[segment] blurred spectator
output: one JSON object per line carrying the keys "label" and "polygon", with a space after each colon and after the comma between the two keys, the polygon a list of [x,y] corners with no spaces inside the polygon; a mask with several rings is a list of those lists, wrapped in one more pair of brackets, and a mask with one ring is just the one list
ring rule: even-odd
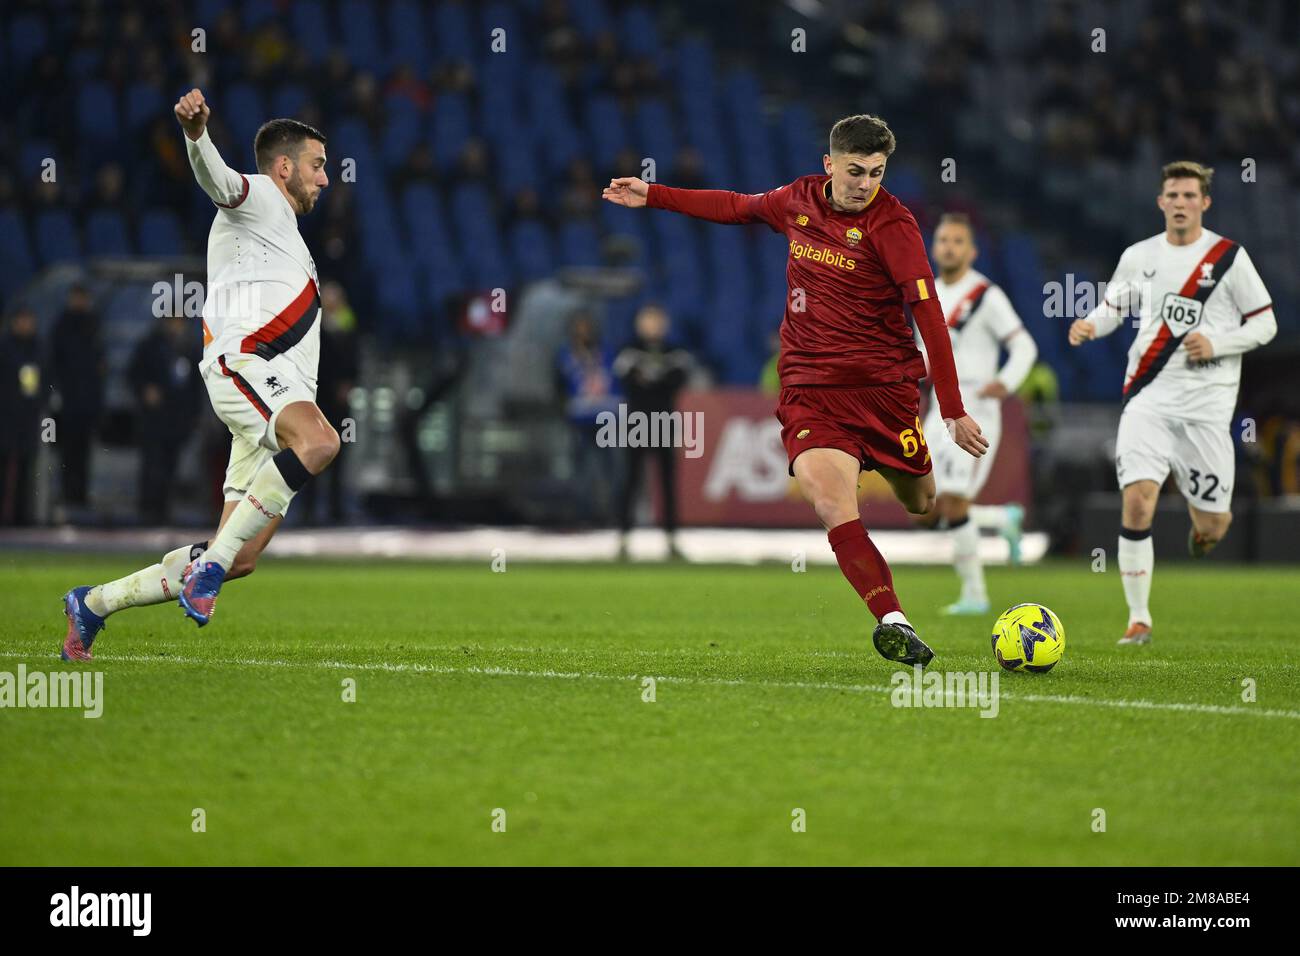
{"label": "blurred spectator", "polygon": [[194,431],[203,398],[203,389],[196,365],[198,350],[192,321],[180,315],[163,317],[137,344],[130,362],[129,378],[137,397],[137,444],[141,452],[138,497],[140,518],[147,524],[169,523],[171,499],[180,449]]}
{"label": "blurred spectator", "polygon": [[[686,349],[670,347],[666,342],[671,323],[667,312],[658,304],[646,304],[635,316],[635,339],[619,353],[612,368],[626,396],[629,415],[639,412],[648,416],[674,411],[677,396],[696,364]],[[653,461],[658,465],[663,499],[663,527],[668,536],[670,557],[681,557],[675,538],[677,519],[675,473],[678,450],[673,447],[650,447],[630,446],[627,450],[624,481],[620,502],[621,558],[627,558],[627,537],[632,527],[634,510],[638,493],[648,462]]]}
{"label": "blurred spectator", "polygon": [[32,521],[32,478],[41,427],[42,403],[42,371],[35,313],[21,308],[10,318],[7,330],[0,337],[0,477],[0,526],[27,525]]}
{"label": "blurred spectator", "polygon": [[70,508],[86,508],[92,450],[96,442],[105,404],[105,386],[106,366],[100,316],[94,309],[91,294],[85,286],[77,284],[69,290],[64,311],[54,325],[51,355],[53,384],[58,393],[57,446],[62,462],[63,503]]}
{"label": "blurred spectator", "polygon": [[[348,436],[342,423],[350,409],[350,396],[359,376],[359,358],[355,316],[342,286],[336,282],[326,282],[321,289],[322,324],[320,338],[319,383],[316,401],[324,416],[346,440]],[[339,525],[344,519],[344,477],[346,469],[344,461],[340,460],[304,487],[299,495],[304,521],[317,524],[317,500],[323,484],[328,495],[326,522]]]}
{"label": "blurred spectator", "polygon": [[568,343],[561,348],[556,362],[557,388],[565,398],[566,415],[572,427],[575,442],[574,483],[580,517],[586,521],[607,522],[611,515],[616,473],[622,456],[614,449],[598,447],[598,417],[601,412],[617,412],[618,399],[609,354],[600,344],[595,322],[588,311],[576,313],[571,321]]}

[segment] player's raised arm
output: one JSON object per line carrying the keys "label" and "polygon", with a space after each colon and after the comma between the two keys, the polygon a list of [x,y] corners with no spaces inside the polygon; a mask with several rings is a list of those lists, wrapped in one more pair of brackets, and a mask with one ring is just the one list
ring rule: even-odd
{"label": "player's raised arm", "polygon": [[735,224],[766,222],[775,230],[781,231],[779,210],[787,191],[786,187],[759,194],[741,194],[726,190],[682,189],[647,183],[636,177],[611,179],[610,185],[603,190],[602,199],[631,208],[649,207],[678,212],[716,223]]}
{"label": "player's raised arm", "polygon": [[1227,291],[1241,317],[1241,326],[1226,332],[1205,334],[1198,331],[1190,333],[1185,337],[1183,345],[1193,360],[1207,360],[1214,357],[1241,354],[1265,345],[1277,335],[1277,324],[1270,296],[1250,257],[1244,248],[1239,248],[1234,265],[1227,278]]}
{"label": "player's raised arm", "polygon": [[180,98],[174,108],[174,112],[185,133],[187,154],[197,182],[214,202],[226,208],[238,206],[248,194],[249,185],[246,177],[226,165],[206,131],[210,110],[200,90],[195,88]]}

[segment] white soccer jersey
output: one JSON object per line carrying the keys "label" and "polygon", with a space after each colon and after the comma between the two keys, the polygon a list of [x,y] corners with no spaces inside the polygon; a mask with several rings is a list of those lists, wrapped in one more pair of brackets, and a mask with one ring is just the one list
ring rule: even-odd
{"label": "white soccer jersey", "polygon": [[203,311],[205,347],[200,369],[204,373],[220,356],[243,353],[256,355],[266,360],[284,355],[314,394],[318,371],[320,307],[316,266],[298,229],[296,212],[267,175],[242,175],[225,165],[205,130],[197,142],[185,136],[188,156],[198,182],[218,207],[208,238],[208,289]]}
{"label": "white soccer jersey", "polygon": [[[1089,315],[1099,336],[1113,332],[1127,315],[1139,316],[1138,333],[1129,351],[1123,393],[1124,408],[1171,418],[1228,426],[1237,401],[1242,352],[1266,343],[1277,331],[1268,293],[1245,248],[1205,228],[1197,241],[1184,246],[1171,245],[1164,233],[1142,240],[1124,251],[1101,304]],[[1181,348],[1184,337],[1193,330],[1209,338],[1214,357],[1193,363]]]}
{"label": "white soccer jersey", "polygon": [[[1024,380],[1036,356],[1036,351],[1010,301],[1003,291],[980,272],[969,268],[962,277],[950,284],[936,277],[935,286],[947,323],[963,398],[972,397],[979,388],[998,379],[1011,391],[1015,391]],[[999,373],[1000,351],[1005,345],[1011,352],[1011,359]],[[1029,348],[1033,354],[1026,354],[1021,345]]]}

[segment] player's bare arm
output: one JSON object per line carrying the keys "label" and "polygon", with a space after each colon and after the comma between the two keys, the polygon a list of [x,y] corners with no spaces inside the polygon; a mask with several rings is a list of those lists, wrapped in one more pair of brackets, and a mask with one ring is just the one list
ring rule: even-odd
{"label": "player's bare arm", "polygon": [[969,414],[954,420],[945,419],[952,440],[960,447],[973,456],[978,458],[987,453],[989,443],[977,422]]}
{"label": "player's bare arm", "polygon": [[1077,346],[1096,338],[1096,325],[1089,319],[1076,319],[1069,328],[1068,338],[1070,346]]}
{"label": "player's bare arm", "polygon": [[211,111],[202,93],[198,88],[194,88],[179,99],[174,108],[174,112],[178,121],[188,137],[196,142],[203,134]]}

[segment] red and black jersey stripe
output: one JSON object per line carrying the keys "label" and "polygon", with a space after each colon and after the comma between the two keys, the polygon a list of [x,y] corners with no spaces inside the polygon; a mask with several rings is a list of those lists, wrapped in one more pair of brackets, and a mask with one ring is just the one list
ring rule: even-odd
{"label": "red and black jersey stripe", "polygon": [[956,305],[950,314],[945,318],[949,328],[960,329],[966,324],[982,303],[984,296],[991,287],[991,283],[985,282],[978,284],[965,295]]}
{"label": "red and black jersey stripe", "polygon": [[307,285],[291,303],[262,328],[244,338],[241,343],[240,352],[255,354],[267,360],[285,352],[299,343],[311,328],[320,309],[319,293],[314,280],[309,279]]}
{"label": "red and black jersey stripe", "polygon": [[238,389],[258,411],[264,419],[269,421],[272,413],[270,408],[260,397],[243,376],[228,367],[223,356],[218,356],[218,363],[222,374],[230,378]]}
{"label": "red and black jersey stripe", "polygon": [[[1235,259],[1239,244],[1222,237],[1208,252],[1192,271],[1179,293],[1182,297],[1193,299],[1203,304],[1220,284],[1223,278]],[[1126,404],[1155,378],[1168,362],[1181,343],[1182,337],[1173,335],[1168,324],[1161,319],[1160,327],[1155,337],[1143,354],[1133,375],[1124,385],[1122,403]],[[1202,267],[1206,264],[1214,266],[1210,275],[1214,282],[1203,286]]]}

